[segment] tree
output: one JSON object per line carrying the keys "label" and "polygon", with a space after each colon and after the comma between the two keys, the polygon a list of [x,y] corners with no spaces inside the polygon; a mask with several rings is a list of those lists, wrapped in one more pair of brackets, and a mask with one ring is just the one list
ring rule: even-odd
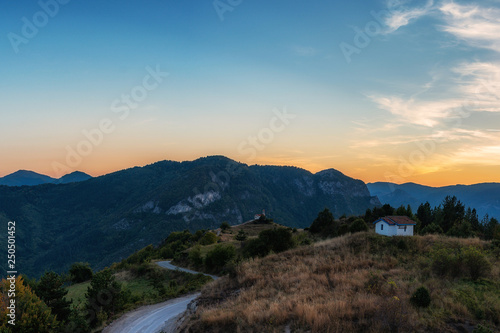
{"label": "tree", "polygon": [[90,267],[89,263],[86,263],[79,262],[72,264],[72,265],[69,271],[69,272],[71,276],[71,281],[75,283],[79,283],[87,281],[91,279],[93,275],[92,269]]}
{"label": "tree", "polygon": [[452,228],[454,224],[463,220],[465,216],[465,207],[455,196],[451,197],[452,196],[447,196],[444,200],[442,205],[443,219],[441,225],[442,228],[445,233]]}
{"label": "tree", "polygon": [[317,217],[310,226],[309,231],[312,233],[318,233],[324,236],[338,236],[338,224],[335,220],[332,214],[328,208],[326,208],[321,212],[319,213]]}
{"label": "tree", "polygon": [[104,320],[110,316],[121,310],[126,300],[125,294],[122,290],[121,286],[115,279],[111,271],[107,269],[95,274],[92,278],[91,283],[86,294],[87,301],[86,306],[90,320],[91,327],[97,327]]}
{"label": "tree", "polygon": [[422,229],[426,227],[430,224],[432,223],[432,212],[430,203],[428,201],[424,203],[426,204],[422,204],[418,207],[416,216],[421,223],[420,228]]}
{"label": "tree", "polygon": [[71,302],[65,299],[68,292],[63,286],[62,278],[54,272],[50,271],[44,274],[40,279],[35,291],[38,296],[45,302],[45,304],[51,308],[53,314],[56,315],[58,320],[62,322],[66,322],[71,314],[71,310],[70,308]]}
{"label": "tree", "polygon": [[493,218],[492,218],[488,220],[488,217],[485,217],[485,224],[483,221],[485,238],[488,239],[500,239],[500,225],[497,219]]}
{"label": "tree", "polygon": [[15,295],[16,306],[15,313],[15,326],[8,323],[11,318],[7,315],[10,313],[9,304],[11,298],[8,295],[11,285],[11,280],[3,279],[0,283],[0,303],[4,305],[0,307],[0,332],[27,333],[47,333],[56,332],[59,326],[56,316],[52,314],[50,309],[28,286],[24,285],[22,277],[18,276],[13,282],[16,290]]}
{"label": "tree", "polygon": [[466,238],[474,236],[471,225],[467,220],[463,220],[459,222],[457,222],[450,228],[446,234],[448,236]]}

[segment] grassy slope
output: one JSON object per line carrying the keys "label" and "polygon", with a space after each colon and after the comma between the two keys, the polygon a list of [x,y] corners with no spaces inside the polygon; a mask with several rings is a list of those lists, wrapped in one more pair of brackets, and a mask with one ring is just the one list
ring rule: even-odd
{"label": "grassy slope", "polygon": [[[399,237],[390,238],[368,233],[359,233],[329,240],[241,264],[235,277],[225,277],[204,288],[197,310],[182,328],[187,332],[282,332],[288,326],[294,332],[408,332],[412,331],[431,332],[456,332],[458,326],[476,325],[482,323],[498,330],[500,317],[500,271],[498,253],[491,244],[475,239],[458,239],[428,235],[403,238]],[[476,281],[463,277],[455,278],[438,276],[433,270],[431,257],[437,247],[465,249],[471,246],[484,250],[493,268],[487,276]],[[410,295],[420,286],[425,286],[431,293],[431,305],[427,308],[416,308],[409,303]]]}
{"label": "grassy slope", "polygon": [[[211,277],[207,277],[200,274],[196,275],[177,271],[173,271],[162,268],[153,263],[146,263],[138,265],[132,265],[127,269],[117,270],[114,275],[116,279],[121,285],[123,290],[130,292],[130,296],[123,312],[117,314],[112,318],[108,318],[107,323],[117,318],[126,312],[143,305],[153,304],[165,301],[200,289],[205,284],[212,281]],[[90,284],[90,281],[73,285],[67,287],[68,293],[66,298],[72,301],[72,305],[80,310],[83,316],[85,307],[86,299],[85,295]],[[155,277],[159,280],[164,289],[162,293],[158,288],[154,288],[152,281]]]}

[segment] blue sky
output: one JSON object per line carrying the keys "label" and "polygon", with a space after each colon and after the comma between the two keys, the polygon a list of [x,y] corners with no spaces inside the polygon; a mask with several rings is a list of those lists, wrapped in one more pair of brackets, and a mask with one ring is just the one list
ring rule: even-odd
{"label": "blue sky", "polygon": [[[1,155],[0,177],[23,168],[59,177],[67,171],[80,170],[96,175],[164,159],[187,160],[214,154],[221,154],[245,163],[298,165],[314,172],[331,167],[365,181],[416,182],[433,185],[500,181],[500,116],[499,90],[500,80],[500,1],[461,2],[457,1],[256,1],[109,1],[43,0],[2,3],[0,23],[2,64],[0,68]],[[137,100],[124,118],[112,106],[117,99],[123,107],[122,97],[145,91],[144,82],[155,86]],[[148,77],[152,69],[167,73],[159,83]],[[106,134],[98,127],[103,120],[112,122]],[[279,113],[291,115],[280,123]],[[26,24],[35,26],[36,34],[28,28]],[[95,134],[92,141],[83,132]]]}

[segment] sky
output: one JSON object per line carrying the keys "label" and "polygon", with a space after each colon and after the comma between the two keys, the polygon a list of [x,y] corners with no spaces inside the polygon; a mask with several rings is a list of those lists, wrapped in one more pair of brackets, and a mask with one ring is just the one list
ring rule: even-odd
{"label": "sky", "polygon": [[333,167],[349,176],[366,182],[387,181],[398,183],[414,182],[432,186],[500,181],[500,1],[320,0],[211,0],[207,1],[135,0],[41,0],[0,3],[0,177],[21,169],[30,170],[56,177],[78,170],[97,176],[162,160],[190,160],[209,155],[223,155],[246,164],[294,165],[315,172]]}

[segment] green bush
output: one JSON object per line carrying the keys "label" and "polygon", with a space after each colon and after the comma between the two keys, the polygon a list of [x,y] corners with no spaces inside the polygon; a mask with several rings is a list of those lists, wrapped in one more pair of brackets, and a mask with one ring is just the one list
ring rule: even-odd
{"label": "green bush", "polygon": [[441,276],[449,276],[454,278],[459,277],[467,277],[475,280],[488,276],[491,270],[491,265],[486,256],[480,249],[471,246],[467,248],[459,249],[442,248],[435,250],[431,253],[432,262],[431,266],[434,273]]}
{"label": "green bush", "polygon": [[200,239],[199,244],[204,245],[210,245],[216,243],[218,239],[217,235],[212,232],[208,232]]}
{"label": "green bush", "polygon": [[445,276],[458,277],[461,272],[461,266],[460,259],[456,251],[452,249],[446,248],[443,248],[435,250],[431,253],[432,260],[432,264],[431,266],[434,273],[440,276]]}
{"label": "green bush", "polygon": [[247,239],[247,235],[244,230],[240,230],[236,236],[235,239],[238,241],[245,241]]}
{"label": "green bush", "polygon": [[420,233],[424,235],[427,234],[441,234],[443,233],[443,229],[437,224],[436,223],[432,223],[428,225],[421,230]]}
{"label": "green bush", "polygon": [[192,265],[196,267],[200,267],[203,263],[203,259],[201,253],[201,247],[200,245],[196,245],[190,250],[188,258]]}
{"label": "green bush", "polygon": [[234,246],[230,244],[228,245],[222,245],[220,244],[215,246],[215,248],[209,251],[206,256],[205,260],[205,264],[206,268],[210,271],[221,271],[227,263],[228,263],[235,257],[236,253]]}
{"label": "green bush", "polygon": [[430,304],[431,300],[429,291],[424,287],[423,286],[419,288],[413,293],[413,294],[410,299],[410,301],[414,306],[421,307],[428,307]]}
{"label": "green bush", "polygon": [[360,218],[359,218],[355,220],[349,225],[349,232],[354,233],[359,232],[368,231],[368,226],[364,220]]}
{"label": "green bush", "polygon": [[468,276],[474,280],[485,277],[490,273],[491,269],[491,265],[482,251],[476,248],[471,246],[463,250],[461,254],[464,270],[465,275]]}
{"label": "green bush", "polygon": [[87,281],[91,279],[93,275],[93,271],[90,267],[89,263],[85,263],[79,262],[78,263],[74,263],[69,270],[69,272],[71,276],[71,281],[74,283],[79,283]]}

